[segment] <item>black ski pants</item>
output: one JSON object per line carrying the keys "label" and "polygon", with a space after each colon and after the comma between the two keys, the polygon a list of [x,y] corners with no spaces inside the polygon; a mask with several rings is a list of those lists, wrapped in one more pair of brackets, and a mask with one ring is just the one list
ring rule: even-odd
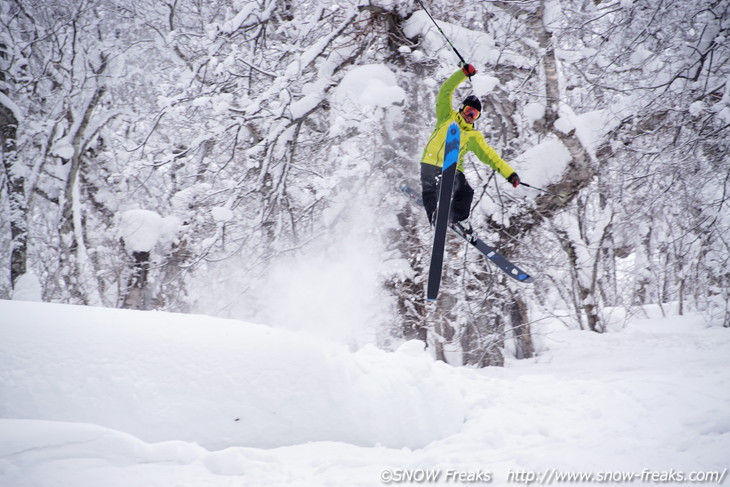
{"label": "black ski pants", "polygon": [[[437,206],[441,179],[442,168],[431,164],[421,163],[421,173],[422,195],[424,205],[429,221],[433,223],[432,218]],[[454,186],[451,211],[451,221],[461,221],[466,220],[469,216],[474,192],[461,171],[457,171]]]}

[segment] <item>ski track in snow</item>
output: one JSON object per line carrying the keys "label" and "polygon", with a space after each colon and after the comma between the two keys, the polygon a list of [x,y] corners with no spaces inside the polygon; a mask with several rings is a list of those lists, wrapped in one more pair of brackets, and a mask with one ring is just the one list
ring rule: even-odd
{"label": "ski track in snow", "polygon": [[294,332],[210,317],[0,301],[0,485],[12,487],[49,486],[371,486],[384,485],[380,476],[385,469],[429,469],[442,471],[441,485],[455,485],[442,477],[445,471],[492,473],[492,485],[504,485],[513,471],[615,472],[724,470],[730,462],[730,329],[707,328],[699,315],[633,321],[624,329],[601,335],[549,327],[539,337],[547,348],[536,360],[510,362],[507,367],[483,369],[455,368],[433,362],[415,341],[390,354],[368,346],[356,352]]}

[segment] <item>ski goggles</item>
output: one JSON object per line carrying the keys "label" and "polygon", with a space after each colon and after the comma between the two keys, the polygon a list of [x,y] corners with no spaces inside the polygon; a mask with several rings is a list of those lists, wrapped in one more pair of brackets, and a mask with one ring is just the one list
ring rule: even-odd
{"label": "ski goggles", "polygon": [[463,114],[473,120],[476,120],[480,115],[480,111],[473,107],[469,106],[465,106],[463,110]]}

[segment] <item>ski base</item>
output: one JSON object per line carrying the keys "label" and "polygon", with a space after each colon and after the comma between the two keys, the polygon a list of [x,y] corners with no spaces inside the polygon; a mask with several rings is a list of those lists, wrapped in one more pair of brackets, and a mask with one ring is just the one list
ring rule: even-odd
{"label": "ski base", "polygon": [[438,295],[442,275],[446,236],[450,220],[451,204],[457,169],[457,165],[460,148],[460,128],[455,122],[448,127],[444,148],[444,160],[442,168],[437,208],[435,214],[434,237],[427,284],[427,299],[434,302]]}

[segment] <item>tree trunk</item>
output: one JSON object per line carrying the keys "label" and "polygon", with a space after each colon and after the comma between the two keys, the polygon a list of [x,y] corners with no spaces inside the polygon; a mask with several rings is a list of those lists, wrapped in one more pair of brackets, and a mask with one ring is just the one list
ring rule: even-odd
{"label": "tree trunk", "polygon": [[122,308],[130,309],[145,310],[149,308],[148,289],[150,262],[150,252],[144,252],[136,251],[131,254],[134,260],[132,267],[133,271],[128,281],[127,291],[122,304]]}
{"label": "tree trunk", "polygon": [[[104,86],[97,86],[85,108],[80,122],[74,133],[70,134],[69,139],[74,149],[74,153],[70,161],[71,166],[65,186],[59,226],[59,232],[61,239],[61,266],[62,278],[67,289],[71,296],[81,304],[90,304],[89,293],[84,288],[84,266],[89,264],[86,254],[85,244],[83,240],[82,221],[81,215],[76,214],[79,210],[80,200],[79,175],[83,154],[93,135],[86,133],[93,113],[107,90]],[[101,53],[102,64],[93,74],[100,75],[105,71],[107,64],[106,57]],[[94,303],[100,299],[93,299]]]}
{"label": "tree trunk", "polygon": [[507,306],[510,311],[509,316],[509,323],[511,328],[515,346],[516,356],[517,359],[527,359],[535,357],[535,349],[530,328],[526,305],[523,299],[516,293],[510,290],[511,299]]}
{"label": "tree trunk", "polygon": [[3,169],[5,173],[5,190],[8,196],[8,210],[11,242],[10,247],[10,274],[11,286],[14,287],[18,278],[26,272],[27,264],[27,202],[25,192],[25,180],[18,168],[16,139],[18,122],[12,110],[0,102],[0,151],[3,161]]}
{"label": "tree trunk", "polygon": [[159,278],[160,286],[152,302],[152,307],[157,310],[174,310],[178,312],[189,312],[189,304],[186,299],[187,295],[185,280],[185,276],[189,268],[189,264],[193,257],[193,253],[190,249],[188,239],[183,237],[180,241],[174,244],[172,250],[163,264],[161,270],[162,274]]}
{"label": "tree trunk", "polygon": [[[434,347],[437,360],[440,360],[449,363],[448,354],[455,342],[456,332],[451,324],[454,318],[452,311],[456,304],[457,298],[443,289],[447,286],[442,286],[442,290],[439,295],[437,302],[433,304],[434,308],[432,314],[431,323],[433,323],[433,333],[429,343]],[[462,364],[452,364],[457,366]]]}

